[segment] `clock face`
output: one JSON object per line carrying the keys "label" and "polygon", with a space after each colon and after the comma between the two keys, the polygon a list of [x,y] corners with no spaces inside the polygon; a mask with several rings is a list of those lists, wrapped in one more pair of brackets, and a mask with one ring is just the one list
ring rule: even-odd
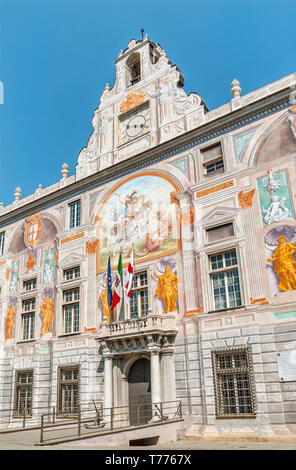
{"label": "clock face", "polygon": [[150,115],[149,106],[147,105],[125,116],[119,117],[119,145],[125,144],[130,141],[137,137],[150,131]]}
{"label": "clock face", "polygon": [[144,130],[146,123],[146,118],[142,115],[136,115],[128,121],[126,128],[126,134],[130,137],[134,137],[140,134]]}

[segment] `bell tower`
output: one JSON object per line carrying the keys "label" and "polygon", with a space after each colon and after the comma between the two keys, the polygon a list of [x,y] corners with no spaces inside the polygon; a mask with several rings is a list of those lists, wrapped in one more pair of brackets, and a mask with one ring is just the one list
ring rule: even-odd
{"label": "bell tower", "polygon": [[101,96],[99,105],[94,114],[92,122],[94,130],[86,147],[81,150],[76,168],[77,179],[82,178],[122,161],[133,157],[178,135],[186,132],[203,123],[204,115],[207,110],[203,101],[198,94],[192,93],[188,95],[183,88],[184,78],[177,66],[172,64],[159,44],[153,43],[147,34],[140,40],[132,39],[125,50],[120,51],[119,55],[115,61],[116,75],[112,90],[107,83]]}

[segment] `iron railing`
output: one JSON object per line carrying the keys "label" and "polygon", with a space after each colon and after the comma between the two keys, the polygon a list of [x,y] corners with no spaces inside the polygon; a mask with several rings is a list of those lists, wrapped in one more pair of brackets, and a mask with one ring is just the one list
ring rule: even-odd
{"label": "iron railing", "polygon": [[123,430],[139,426],[167,422],[177,419],[182,419],[182,406],[181,401],[168,401],[170,402],[152,403],[146,403],[138,405],[124,406],[109,408],[99,408],[93,406],[89,408],[78,406],[77,415],[72,417],[63,415],[56,416],[55,422],[53,422],[51,413],[46,413],[41,416],[40,431],[40,440],[38,445],[42,445],[74,439],[85,436],[86,437],[106,431]]}
{"label": "iron railing", "polygon": [[[12,430],[39,428],[41,416],[47,415],[48,419],[51,424],[58,424],[59,418],[64,417],[72,418],[78,415],[78,407],[74,407],[71,412],[63,410],[56,406],[33,406],[31,407],[25,407],[20,410],[15,408],[0,409],[0,432],[4,432]],[[102,409],[102,402],[92,400],[94,401],[87,401],[81,402],[79,406],[82,410],[90,408],[92,406],[98,409]]]}

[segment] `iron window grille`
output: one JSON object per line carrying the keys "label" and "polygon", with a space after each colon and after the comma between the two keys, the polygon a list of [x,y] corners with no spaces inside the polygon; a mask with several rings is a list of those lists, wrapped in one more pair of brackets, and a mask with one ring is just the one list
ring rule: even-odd
{"label": "iron window grille", "polygon": [[130,315],[132,319],[135,318],[146,316],[148,312],[148,283],[147,272],[140,273],[134,274],[133,278],[131,298],[130,307]]}
{"label": "iron window grille", "polygon": [[23,287],[24,291],[31,291],[36,289],[37,287],[37,279],[35,278],[33,279],[27,280],[23,282]]}
{"label": "iron window grille", "polygon": [[230,308],[238,307],[242,305],[241,291],[240,286],[238,263],[236,250],[230,251],[209,256],[210,270],[210,275],[212,287],[215,310],[220,310]]}
{"label": "iron window grille", "polygon": [[67,334],[75,333],[79,332],[79,325],[80,307],[79,303],[80,297],[80,291],[78,287],[73,289],[63,291],[63,313],[64,329],[64,333]]}
{"label": "iron window grille", "polygon": [[69,204],[70,212],[70,228],[74,228],[80,226],[81,205],[81,204],[80,200],[79,200]]}
{"label": "iron window grille", "polygon": [[22,315],[22,339],[25,340],[30,340],[34,338],[35,328],[35,298],[31,299],[23,300],[22,305],[23,312]]}
{"label": "iron window grille", "polygon": [[65,270],[64,271],[64,280],[68,281],[71,280],[76,279],[80,277],[80,266],[72,268]]}
{"label": "iron window grille", "polygon": [[251,355],[251,351],[249,347],[238,347],[236,348],[226,349],[222,348],[212,351],[212,359],[214,382],[215,395],[216,417],[221,418],[256,417],[256,403],[253,368]]}
{"label": "iron window grille", "polygon": [[68,416],[75,415],[79,412],[80,396],[80,370],[79,366],[71,366],[67,367],[60,367],[58,370],[58,401],[57,411],[59,415]]}
{"label": "iron window grille", "polygon": [[14,417],[23,417],[25,412],[27,417],[32,417],[33,392],[33,370],[24,370],[22,371],[16,371],[15,395],[14,406]]}
{"label": "iron window grille", "polygon": [[1,232],[0,235],[0,255],[2,255],[4,251],[4,246],[5,232]]}

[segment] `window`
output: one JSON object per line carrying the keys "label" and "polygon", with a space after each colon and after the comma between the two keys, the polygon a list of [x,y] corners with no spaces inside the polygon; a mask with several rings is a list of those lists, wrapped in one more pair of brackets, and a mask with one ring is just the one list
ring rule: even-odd
{"label": "window", "polygon": [[71,280],[76,279],[80,277],[80,267],[75,267],[70,269],[64,270],[64,280],[68,281]]}
{"label": "window", "polygon": [[242,306],[241,298],[239,278],[237,255],[235,250],[224,253],[217,254],[209,256],[210,268],[210,274],[212,286],[215,310],[219,310],[234,307]]}
{"label": "window", "polygon": [[1,232],[0,235],[0,255],[2,255],[4,251],[4,246],[5,232]]}
{"label": "window", "polygon": [[30,340],[34,338],[35,316],[35,299],[27,299],[29,300],[24,300],[22,303],[22,311],[23,309],[22,318],[22,339],[25,340]]}
{"label": "window", "polygon": [[148,312],[148,287],[147,272],[142,272],[144,273],[139,273],[134,275],[133,280],[132,291],[131,295],[130,310],[131,318],[135,318],[139,317],[146,316]]}
{"label": "window", "polygon": [[63,292],[63,309],[64,331],[65,334],[69,334],[79,332],[79,305],[80,293],[79,288],[74,288],[76,289],[67,290]]}
{"label": "window", "polygon": [[31,291],[36,289],[37,287],[37,279],[35,278],[33,279],[27,280],[23,282],[23,290],[26,291]]}
{"label": "window", "polygon": [[69,204],[70,212],[70,228],[74,228],[79,226],[80,224],[81,205],[80,200],[79,200]]}
{"label": "window", "polygon": [[32,416],[32,409],[33,387],[33,370],[28,370],[26,371],[17,371],[16,374],[15,399],[14,413],[14,417],[23,416],[25,411],[27,416]]}
{"label": "window", "polygon": [[74,414],[78,412],[78,407],[80,399],[79,386],[79,366],[72,367],[60,368],[59,369],[58,398],[58,414]]}
{"label": "window", "polygon": [[215,145],[201,150],[203,166],[204,168],[204,175],[207,176],[214,174],[212,173],[218,174],[224,172],[224,165],[222,149],[221,142]]}
{"label": "window", "polygon": [[207,237],[206,238],[208,243],[210,243],[234,236],[234,230],[233,223],[228,223],[226,224],[221,225],[214,227],[213,227],[206,229],[206,233]]}
{"label": "window", "polygon": [[233,349],[212,351],[212,359],[214,375],[215,398],[216,406],[216,413],[217,417],[228,417],[244,415],[256,415],[255,402],[255,394],[254,389],[253,372],[251,360],[251,352],[249,348],[238,347]]}
{"label": "window", "polygon": [[127,59],[126,64],[126,81],[127,87],[129,87],[135,84],[141,80],[141,71],[140,58],[140,54],[138,53],[134,53]]}

